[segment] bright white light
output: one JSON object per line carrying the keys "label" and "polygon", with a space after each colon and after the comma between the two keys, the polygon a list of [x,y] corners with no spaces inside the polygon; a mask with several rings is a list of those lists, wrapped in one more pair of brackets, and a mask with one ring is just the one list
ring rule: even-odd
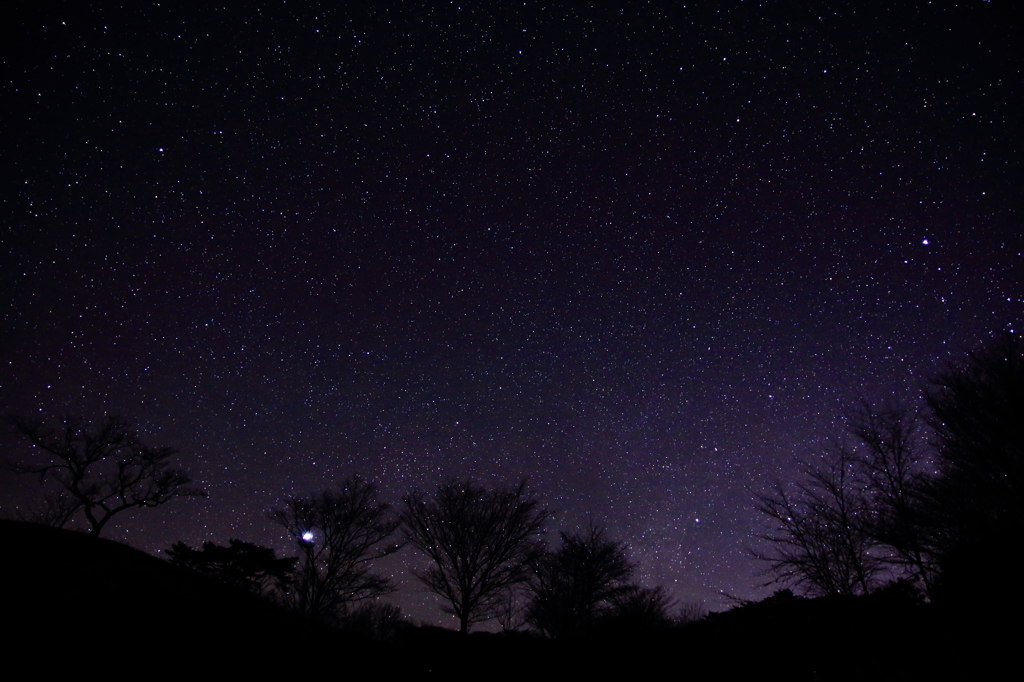
{"label": "bright white light", "polygon": [[929,241],[926,237],[922,240],[922,244],[925,245],[929,245]]}
{"label": "bright white light", "polygon": [[314,536],[312,532],[311,531],[307,531],[302,534],[302,540],[308,542],[312,542],[314,538]]}

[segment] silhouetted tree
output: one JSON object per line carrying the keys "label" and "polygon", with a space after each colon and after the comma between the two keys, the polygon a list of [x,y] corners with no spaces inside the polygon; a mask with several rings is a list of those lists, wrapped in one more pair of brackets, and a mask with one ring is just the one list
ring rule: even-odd
{"label": "silhouetted tree", "polygon": [[634,585],[629,585],[611,600],[611,610],[608,624],[617,629],[633,634],[646,633],[671,627],[674,623],[671,611],[675,603],[663,587],[658,586],[651,588]]}
{"label": "silhouetted tree", "polygon": [[382,641],[386,642],[394,640],[399,630],[404,627],[413,627],[411,623],[403,617],[401,608],[391,604],[373,601],[367,601],[360,604],[344,615],[340,626],[344,631],[364,636],[375,641]]}
{"label": "silhouetted tree", "polygon": [[525,479],[515,488],[498,488],[489,491],[468,481],[460,482],[452,480],[441,485],[433,498],[428,499],[417,490],[405,498],[401,517],[407,540],[432,560],[433,566],[415,575],[432,591],[448,602],[443,609],[459,618],[461,633],[465,634],[473,623],[493,617],[497,606],[509,589],[526,581],[528,577],[527,566],[541,551],[538,540],[548,516],[535,495],[527,491]]}
{"label": "silhouetted tree", "polygon": [[269,518],[286,529],[297,542],[301,555],[286,597],[290,606],[319,622],[335,624],[350,603],[383,595],[395,589],[390,579],[373,572],[369,562],[394,553],[401,545],[394,543],[383,545],[398,527],[399,521],[392,515],[390,506],[376,501],[376,486],[355,475],[340,482],[337,490],[327,490],[317,496],[287,499],[284,508],[270,512]]}
{"label": "silhouetted tree", "polygon": [[900,407],[891,406],[877,411],[866,402],[849,419],[850,431],[861,443],[860,455],[855,461],[865,480],[865,492],[870,513],[865,516],[868,531],[876,541],[890,549],[885,561],[908,571],[927,593],[931,593],[937,568],[933,549],[923,526],[924,519],[923,500],[928,481],[925,467],[927,463],[917,440],[918,416]]}
{"label": "silhouetted tree", "polygon": [[673,619],[678,625],[684,625],[702,620],[707,617],[708,613],[707,608],[703,602],[691,601],[687,601],[679,604]]}
{"label": "silhouetted tree", "polygon": [[528,623],[550,638],[563,638],[577,636],[589,630],[598,616],[610,609],[615,599],[632,589],[628,582],[635,568],[627,559],[624,544],[607,538],[601,528],[592,525],[583,533],[561,533],[561,545],[557,550],[545,553],[534,560],[530,585],[533,595],[527,614]]}
{"label": "silhouetted tree", "polygon": [[118,416],[109,416],[95,428],[89,428],[79,419],[67,417],[61,426],[51,427],[38,420],[10,416],[8,421],[18,433],[28,438],[35,450],[36,458],[47,461],[8,461],[5,466],[14,472],[38,474],[41,482],[53,479],[63,491],[55,497],[51,496],[46,506],[51,508],[50,523],[64,525],[80,509],[90,524],[90,535],[97,536],[112,517],[129,509],[159,506],[177,497],[206,496],[204,491],[188,486],[190,480],[186,472],[169,467],[169,463],[176,451],[168,447],[149,447],[140,442],[130,424]]}
{"label": "silhouetted tree", "polygon": [[506,633],[519,631],[526,623],[526,616],[528,604],[527,595],[522,585],[517,585],[506,590],[497,600],[493,612],[493,617],[497,620],[502,632]]}
{"label": "silhouetted tree", "polygon": [[63,491],[50,491],[44,495],[43,500],[39,503],[30,505],[17,513],[17,520],[58,528],[64,528],[81,509],[81,502]]}
{"label": "silhouetted tree", "polygon": [[258,594],[267,595],[276,588],[282,588],[287,584],[299,558],[276,558],[274,550],[232,538],[226,548],[211,542],[204,543],[201,551],[191,548],[183,542],[177,542],[167,552],[170,562],[210,577],[237,588]]}
{"label": "silhouetted tree", "polygon": [[870,508],[864,493],[865,481],[858,471],[855,458],[844,446],[838,445],[820,466],[805,465],[804,480],[789,490],[777,483],[772,492],[760,495],[758,508],[772,523],[771,530],[757,536],[769,543],[768,553],[754,552],[755,557],[767,562],[775,581],[788,583],[818,594],[864,594],[869,593],[882,562],[869,552],[876,544],[869,527]]}
{"label": "silhouetted tree", "polygon": [[866,404],[850,418],[850,433],[857,438],[856,450],[839,445],[827,466],[805,468],[805,481],[790,489],[777,485],[774,491],[759,498],[761,511],[774,522],[772,531],[761,536],[772,544],[770,553],[756,555],[768,561],[776,579],[820,593],[860,594],[874,588],[880,568],[908,574],[931,598],[941,594],[973,601],[981,583],[1013,581],[1019,569],[1019,540],[1024,534],[1024,342],[1018,334],[1006,333],[968,356],[965,362],[954,363],[932,380],[925,422],[933,429],[932,451],[926,455],[918,441],[917,415],[896,406],[876,411]]}
{"label": "silhouetted tree", "polygon": [[941,571],[940,580],[944,593],[971,598],[982,584],[1010,584],[1019,574],[1020,540],[1024,535],[1024,343],[1019,335],[1006,333],[967,357],[967,361],[951,365],[933,380],[933,387],[926,398],[931,412],[928,420],[935,433],[935,448],[939,473],[927,490],[928,530],[936,550]]}

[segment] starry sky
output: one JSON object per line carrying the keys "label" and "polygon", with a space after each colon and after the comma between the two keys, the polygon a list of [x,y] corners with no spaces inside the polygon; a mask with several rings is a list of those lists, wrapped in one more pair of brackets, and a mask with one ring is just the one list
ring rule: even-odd
{"label": "starry sky", "polygon": [[[263,516],[286,496],[315,493],[350,472],[376,480],[387,501],[455,475],[493,484],[528,479],[555,514],[549,528],[570,530],[594,519],[628,544],[644,584],[665,584],[678,599],[719,605],[721,592],[751,598],[768,594],[747,551],[760,524],[752,497],[842,432],[842,415],[859,401],[916,400],[932,372],[998,331],[1020,325],[1023,309],[1021,24],[1010,2],[828,2],[422,3],[355,3],[24,3],[4,21],[1,105],[0,410],[25,414],[122,414],[136,424],[147,443],[179,448],[178,461],[211,496],[119,517],[105,533],[146,550],[239,537],[291,553],[289,542]],[[442,618],[405,568],[418,560],[402,554],[388,569],[402,588],[392,600],[425,617]],[[39,493],[35,480],[2,473],[3,513]]]}

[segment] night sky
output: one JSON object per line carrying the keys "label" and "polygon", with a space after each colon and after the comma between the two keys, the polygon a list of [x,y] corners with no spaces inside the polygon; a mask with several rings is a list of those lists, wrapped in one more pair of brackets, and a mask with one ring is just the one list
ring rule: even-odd
{"label": "night sky", "polygon": [[[118,517],[104,534],[149,551],[236,537],[294,553],[289,541],[263,515],[285,496],[316,493],[350,472],[377,480],[387,501],[454,476],[507,484],[526,476],[556,514],[549,528],[571,530],[593,518],[629,545],[644,584],[665,584],[679,599],[720,605],[720,592],[751,598],[768,594],[746,550],[760,524],[752,493],[794,475],[796,459],[820,453],[842,430],[842,416],[861,399],[916,401],[931,374],[1001,329],[1020,328],[1024,307],[1022,28],[1011,2],[630,2],[613,9],[581,3],[384,3],[134,3],[24,2],[4,19],[0,140],[2,208],[0,410],[22,414],[121,414],[136,423],[146,443],[179,448],[178,461],[211,496]],[[402,588],[392,599],[422,617],[441,618],[399,557],[390,569]],[[2,513],[40,493],[35,478],[2,473]]]}

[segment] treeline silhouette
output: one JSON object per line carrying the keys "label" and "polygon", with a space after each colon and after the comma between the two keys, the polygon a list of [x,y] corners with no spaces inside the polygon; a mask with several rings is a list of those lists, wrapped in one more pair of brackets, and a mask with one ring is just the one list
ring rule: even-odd
{"label": "treeline silhouette", "polygon": [[759,508],[772,523],[760,536],[767,544],[753,554],[766,562],[774,579],[815,595],[865,595],[896,579],[918,588],[929,601],[965,608],[984,608],[992,604],[1020,606],[1019,590],[1000,594],[998,600],[978,598],[985,584],[1015,584],[1021,569],[1021,540],[1024,536],[1024,345],[1018,335],[1007,333],[932,378],[923,412],[892,405],[878,411],[865,402],[848,420],[851,440],[840,442],[816,461],[804,463],[803,478],[789,485],[779,484],[759,497]]}
{"label": "treeline silhouette", "polygon": [[[278,557],[274,550],[237,540],[194,548],[175,542],[165,562],[97,538],[110,517],[128,508],[156,506],[183,495],[202,495],[185,473],[170,467],[172,450],[147,448],[123,419],[109,418],[93,428],[74,418],[53,426],[14,417],[8,421],[46,460],[8,460],[7,467],[51,483],[43,503],[24,514],[29,523],[4,522],[5,546],[18,549],[4,563],[6,585],[20,588],[9,615],[41,634],[70,616],[96,623],[118,617],[145,622],[151,636],[206,650],[218,640],[238,655],[285,661],[310,646],[348,652],[348,672],[386,670],[396,673],[467,674],[572,676],[672,669],[735,679],[944,679],[998,669],[1019,641],[1021,546],[1024,528],[1024,343],[1008,332],[934,376],[922,410],[864,405],[848,420],[851,438],[803,467],[803,478],[760,494],[759,506],[769,523],[754,554],[783,589],[761,602],[740,601],[725,613],[706,614],[692,604],[676,605],[663,588],[639,585],[625,545],[597,525],[560,531],[555,544],[542,537],[552,514],[525,482],[489,488],[469,480],[448,479],[432,492],[412,491],[396,507],[380,501],[376,484],[354,475],[318,494],[290,498],[267,516],[292,536],[297,556]],[[459,622],[458,632],[413,623],[384,598],[396,588],[373,564],[405,546],[415,549],[430,562],[416,577]],[[40,526],[62,527],[84,516],[90,536]],[[480,623],[492,623],[491,632],[470,632]]]}

